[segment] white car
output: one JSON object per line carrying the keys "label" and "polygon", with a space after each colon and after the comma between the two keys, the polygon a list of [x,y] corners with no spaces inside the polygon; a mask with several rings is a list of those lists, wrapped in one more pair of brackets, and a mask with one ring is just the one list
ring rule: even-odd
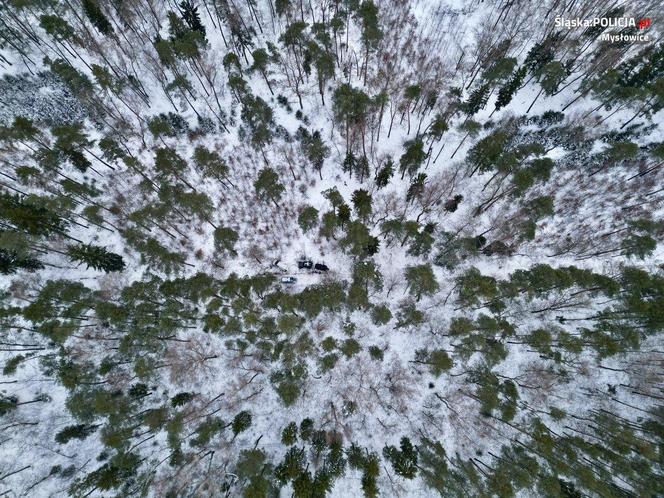
{"label": "white car", "polygon": [[297,282],[297,278],[292,276],[285,276],[280,279],[281,283],[287,285],[291,285]]}

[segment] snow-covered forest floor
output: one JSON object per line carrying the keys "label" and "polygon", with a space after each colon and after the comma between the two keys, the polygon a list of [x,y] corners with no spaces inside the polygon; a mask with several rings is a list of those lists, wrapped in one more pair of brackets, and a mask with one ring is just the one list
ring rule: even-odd
{"label": "snow-covered forest floor", "polygon": [[[32,1],[3,0],[0,4],[0,325],[0,496],[201,497],[664,496],[664,247],[664,110],[663,4],[650,1],[560,0],[528,1],[212,0]],[[635,18],[637,26],[560,28],[554,19]],[[647,35],[648,41],[605,41],[606,34]]]}

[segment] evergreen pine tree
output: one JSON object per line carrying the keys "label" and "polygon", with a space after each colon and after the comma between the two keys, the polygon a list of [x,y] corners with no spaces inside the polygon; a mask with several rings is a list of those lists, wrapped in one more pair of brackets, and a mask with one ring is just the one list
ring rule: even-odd
{"label": "evergreen pine tree", "polygon": [[408,286],[409,292],[419,301],[423,295],[429,295],[433,294],[439,289],[439,285],[432,270],[431,266],[427,264],[422,265],[408,266],[405,271],[405,276]]}
{"label": "evergreen pine tree", "polygon": [[285,188],[279,181],[279,174],[271,168],[264,168],[259,171],[258,177],[254,183],[254,186],[257,197],[261,200],[266,201],[272,201],[276,207],[279,207],[278,202],[283,195]]}
{"label": "evergreen pine tree", "polygon": [[238,232],[229,227],[218,226],[214,231],[214,246],[216,251],[226,254],[237,255],[237,253],[234,248],[239,238]]}
{"label": "evergreen pine tree", "polygon": [[311,206],[305,206],[300,212],[298,216],[298,223],[303,232],[307,232],[314,228],[318,223],[319,219],[318,214],[318,210]]}

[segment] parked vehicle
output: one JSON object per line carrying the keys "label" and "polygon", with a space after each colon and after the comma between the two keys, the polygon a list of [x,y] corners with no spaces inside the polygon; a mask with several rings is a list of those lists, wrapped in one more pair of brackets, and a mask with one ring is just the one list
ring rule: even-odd
{"label": "parked vehicle", "polygon": [[329,270],[329,267],[326,265],[322,263],[316,263],[314,266],[314,270],[320,272],[325,272]]}
{"label": "parked vehicle", "polygon": [[281,283],[285,285],[291,285],[297,282],[297,278],[293,276],[285,276],[280,279]]}
{"label": "parked vehicle", "polygon": [[300,259],[302,260],[298,260],[297,265],[298,263],[298,269],[312,269],[313,267],[313,263],[311,260],[305,259]]}

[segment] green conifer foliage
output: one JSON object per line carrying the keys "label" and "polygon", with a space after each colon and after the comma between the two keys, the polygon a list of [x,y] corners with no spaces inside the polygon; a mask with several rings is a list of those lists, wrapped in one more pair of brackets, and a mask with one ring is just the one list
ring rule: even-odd
{"label": "green conifer foliage", "polygon": [[126,267],[123,258],[119,255],[108,251],[103,247],[97,246],[90,244],[69,245],[67,252],[71,260],[85,264],[87,268],[92,268],[96,270],[102,270],[107,273],[117,271],[121,271]]}

